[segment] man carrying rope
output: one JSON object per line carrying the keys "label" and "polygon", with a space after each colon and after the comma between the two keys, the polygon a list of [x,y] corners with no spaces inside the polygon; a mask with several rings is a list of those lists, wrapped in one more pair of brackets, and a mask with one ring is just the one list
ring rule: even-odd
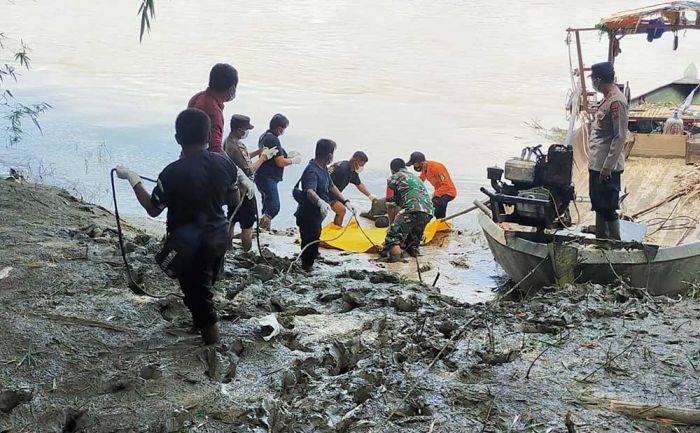
{"label": "man carrying rope", "polygon": [[402,250],[415,258],[419,253],[419,246],[423,238],[425,227],[432,218],[434,210],[429,193],[421,179],[407,171],[406,165],[402,159],[398,158],[391,161],[390,167],[392,175],[387,182],[387,195],[386,200],[389,219],[391,224],[387,232],[383,254],[390,261],[397,261],[402,259]]}
{"label": "man carrying rope", "polygon": [[602,62],[591,66],[591,79],[594,88],[605,96],[594,117],[588,151],[589,167],[589,192],[592,208],[596,213],[596,238],[620,240],[620,225],[617,210],[619,206],[619,193],[621,189],[621,175],[624,170],[625,157],[623,152],[626,138],[628,123],[628,106],[626,98],[615,83],[615,72],[612,62]]}
{"label": "man carrying rope", "polygon": [[316,145],[315,158],[309,161],[297,185],[301,184],[301,190],[295,189],[294,195],[299,205],[295,213],[297,226],[299,227],[302,251],[301,256],[302,268],[308,272],[312,270],[315,259],[317,259],[323,220],[330,210],[331,197],[344,205],[354,215],[358,212],[333,183],[327,167],[332,163],[336,145],[335,141],[328,139],[319,139]]}
{"label": "man carrying rope", "polygon": [[[194,325],[200,331],[205,344],[216,344],[219,340],[218,320],[213,301],[212,287],[215,282],[224,257],[227,245],[227,222],[223,210],[228,189],[237,182],[237,168],[228,157],[220,153],[207,151],[210,132],[210,121],[207,113],[195,108],[191,108],[179,113],[176,122],[176,140],[182,147],[183,158],[168,165],[160,174],[156,186],[150,196],[145,189],[138,174],[126,167],[118,166],[116,172],[118,177],[129,181],[141,206],[153,217],[158,216],[167,206],[167,235],[166,246],[175,245],[170,262],[177,262],[177,268],[172,271],[178,280],[184,296],[184,302],[192,314]],[[180,261],[177,256],[183,257]]]}

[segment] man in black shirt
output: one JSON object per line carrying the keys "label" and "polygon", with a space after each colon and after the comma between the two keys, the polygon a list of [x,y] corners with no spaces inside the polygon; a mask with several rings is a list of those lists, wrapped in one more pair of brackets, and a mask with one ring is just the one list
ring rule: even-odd
{"label": "man in black shirt", "polygon": [[[334,184],[341,192],[350,184],[355,185],[358,190],[372,201],[376,200],[376,196],[370,193],[360,179],[359,174],[363,169],[368,160],[367,155],[361,151],[356,151],[349,161],[343,161],[333,164],[328,170]],[[346,207],[341,203],[336,200],[331,202],[331,207],[336,215],[334,219],[334,224],[338,226],[342,226],[346,212]]]}
{"label": "man in black shirt", "polygon": [[192,108],[179,113],[176,122],[176,140],[182,147],[182,158],[168,165],[159,175],[157,185],[150,196],[145,189],[138,174],[124,167],[117,166],[118,177],[129,181],[141,206],[153,217],[158,216],[167,207],[167,229],[168,237],[181,235],[185,230],[196,233],[196,251],[192,251],[194,259],[178,272],[177,277],[184,296],[184,302],[192,314],[195,327],[200,330],[205,344],[213,344],[219,341],[218,320],[213,301],[212,287],[216,280],[227,246],[227,222],[223,210],[227,190],[236,183],[237,169],[227,156],[207,151],[210,125],[209,116],[199,109]]}
{"label": "man in black shirt", "polygon": [[336,144],[333,140],[321,139],[316,143],[315,159],[310,160],[300,179],[302,195],[295,215],[297,224],[300,232],[302,252],[301,256],[302,268],[306,271],[311,271],[315,260],[318,254],[319,242],[323,220],[330,209],[329,203],[332,197],[345,205],[354,213],[355,211],[331,180],[327,167],[332,162]]}
{"label": "man in black shirt", "polygon": [[270,229],[272,219],[279,213],[280,207],[280,202],[278,188],[278,183],[282,181],[284,168],[290,165],[301,163],[301,155],[297,152],[293,151],[288,154],[281,144],[279,137],[283,135],[289,124],[289,120],[282,114],[275,114],[270,121],[269,128],[259,139],[259,149],[277,149],[277,153],[275,157],[263,163],[257,171],[255,178],[255,183],[262,196],[262,215],[259,225],[260,229]]}

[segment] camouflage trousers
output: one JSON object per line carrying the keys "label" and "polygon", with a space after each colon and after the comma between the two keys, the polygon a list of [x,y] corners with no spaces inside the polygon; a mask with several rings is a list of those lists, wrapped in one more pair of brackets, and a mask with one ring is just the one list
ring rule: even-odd
{"label": "camouflage trousers", "polygon": [[425,227],[432,218],[432,215],[422,212],[408,212],[397,215],[394,221],[387,231],[385,242],[385,248],[387,249],[395,245],[399,245],[404,250],[409,250],[418,248],[422,241]]}

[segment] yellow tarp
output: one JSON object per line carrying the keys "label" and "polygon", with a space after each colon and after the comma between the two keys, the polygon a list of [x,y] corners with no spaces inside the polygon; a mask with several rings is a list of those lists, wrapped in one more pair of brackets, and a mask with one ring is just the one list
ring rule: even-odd
{"label": "yellow tarp", "polygon": [[[376,251],[375,245],[381,248],[386,236],[387,228],[378,228],[368,225],[363,225],[361,230],[357,221],[352,219],[347,228],[337,226],[331,223],[323,227],[321,235],[321,245],[328,248],[333,248],[345,251],[358,252],[369,252]],[[425,228],[425,232],[424,244],[430,243],[437,232],[449,231],[453,226],[449,222],[445,222],[441,220],[432,220]]]}

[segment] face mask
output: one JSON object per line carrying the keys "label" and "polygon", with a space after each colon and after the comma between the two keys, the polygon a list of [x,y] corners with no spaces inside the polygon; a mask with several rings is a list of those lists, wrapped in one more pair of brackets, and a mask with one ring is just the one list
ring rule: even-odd
{"label": "face mask", "polygon": [[423,171],[422,170],[422,167],[420,166],[415,166],[413,167],[414,171],[419,172]]}
{"label": "face mask", "polygon": [[245,131],[242,136],[241,139],[245,139],[247,138],[249,134],[249,130],[245,130]]}
{"label": "face mask", "polygon": [[233,101],[231,100],[235,99],[236,93],[236,88],[234,87],[233,86],[229,92],[229,95],[227,101],[228,102]]}
{"label": "face mask", "polygon": [[357,168],[356,166],[355,172],[358,173],[358,174],[362,172],[364,167],[362,166],[358,166]]}

